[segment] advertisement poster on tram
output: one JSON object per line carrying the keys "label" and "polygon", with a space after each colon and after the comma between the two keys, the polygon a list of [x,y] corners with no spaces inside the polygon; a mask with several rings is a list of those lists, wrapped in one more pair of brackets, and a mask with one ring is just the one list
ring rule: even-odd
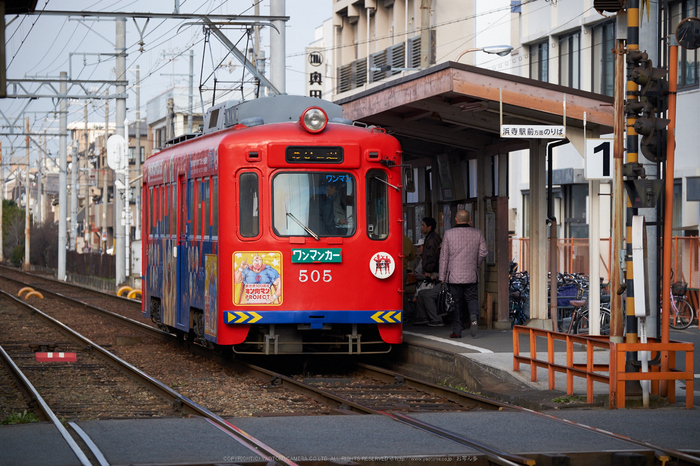
{"label": "advertisement poster on tram", "polygon": [[218,286],[217,279],[218,275],[217,268],[217,256],[213,254],[207,254],[205,257],[205,307],[204,311],[205,323],[205,331],[207,335],[216,336],[217,326],[217,318]]}
{"label": "advertisement poster on tram", "polygon": [[282,301],[282,254],[278,252],[235,252],[233,257],[234,271],[234,305],[280,305]]}

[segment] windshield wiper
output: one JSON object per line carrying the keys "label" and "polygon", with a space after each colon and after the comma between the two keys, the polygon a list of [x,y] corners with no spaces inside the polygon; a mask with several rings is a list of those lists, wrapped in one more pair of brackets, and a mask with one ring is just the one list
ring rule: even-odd
{"label": "windshield wiper", "polygon": [[317,234],[295,217],[292,213],[288,212],[285,214],[292,219],[294,221],[310,235],[316,240],[320,240],[320,238],[318,234]]}

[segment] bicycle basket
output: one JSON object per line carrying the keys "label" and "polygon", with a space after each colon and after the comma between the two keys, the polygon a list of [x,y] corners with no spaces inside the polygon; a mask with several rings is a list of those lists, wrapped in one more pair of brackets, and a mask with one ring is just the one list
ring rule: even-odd
{"label": "bicycle basket", "polygon": [[560,307],[570,306],[570,300],[579,298],[579,291],[577,286],[572,284],[568,284],[562,286],[558,288],[557,293],[557,306]]}
{"label": "bicycle basket", "polygon": [[683,296],[686,294],[687,290],[687,283],[680,281],[679,281],[672,284],[672,294],[675,296]]}

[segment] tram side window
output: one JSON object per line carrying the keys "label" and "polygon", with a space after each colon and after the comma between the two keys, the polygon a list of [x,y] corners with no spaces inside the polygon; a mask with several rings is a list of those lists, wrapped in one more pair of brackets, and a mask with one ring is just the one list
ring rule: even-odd
{"label": "tram side window", "polygon": [[188,232],[191,235],[195,235],[192,222],[193,218],[194,204],[194,179],[190,179],[188,185],[188,192],[187,197],[188,201],[187,216],[187,222],[189,223],[189,227]]}
{"label": "tram side window", "polygon": [[218,204],[218,196],[219,192],[218,187],[218,177],[213,175],[212,179],[211,193],[212,203],[211,217],[212,229],[211,229],[213,237],[218,237],[218,211],[219,213]]}
{"label": "tram side window", "polygon": [[382,240],[387,238],[389,231],[388,208],[388,192],[387,177],[385,172],[378,170],[372,170],[368,172],[366,181],[367,215],[367,233],[369,238],[375,240]]}
{"label": "tram side window", "polygon": [[174,182],[170,184],[171,194],[170,202],[171,208],[171,235],[175,236],[177,233],[177,183]]}
{"label": "tram side window", "polygon": [[153,187],[149,187],[149,199],[148,218],[149,222],[148,223],[150,231],[150,236],[153,236],[155,232],[154,205],[154,196]]}
{"label": "tram side window", "polygon": [[202,199],[202,203],[203,209],[202,216],[203,234],[204,238],[209,237],[210,233],[209,229],[210,223],[210,199],[209,182],[209,178],[204,178],[201,183]]}
{"label": "tram side window", "polygon": [[163,234],[167,236],[170,234],[170,220],[169,197],[169,185],[164,183],[163,188]]}
{"label": "tram side window", "polygon": [[201,179],[194,179],[194,205],[195,203],[194,212],[194,236],[200,236],[202,232],[201,229],[201,219],[202,211],[200,187],[201,183]]}
{"label": "tram side window", "polygon": [[245,173],[239,176],[239,200],[240,210],[239,214],[240,234],[244,237],[256,237],[259,233],[259,211],[258,207],[259,195],[259,183],[257,173]]}
{"label": "tram side window", "polygon": [[163,195],[163,186],[159,185],[157,188],[157,233],[160,237],[163,233],[163,225],[162,221],[163,217],[162,205]]}

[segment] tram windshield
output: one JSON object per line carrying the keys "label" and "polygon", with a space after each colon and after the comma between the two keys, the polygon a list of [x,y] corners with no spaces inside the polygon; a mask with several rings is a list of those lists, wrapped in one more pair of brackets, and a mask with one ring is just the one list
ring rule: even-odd
{"label": "tram windshield", "polygon": [[281,173],[275,176],[272,181],[273,227],[276,234],[280,236],[310,236],[316,238],[332,236],[349,237],[355,233],[356,225],[356,189],[354,177],[348,173],[338,172],[294,172],[292,173]]}

